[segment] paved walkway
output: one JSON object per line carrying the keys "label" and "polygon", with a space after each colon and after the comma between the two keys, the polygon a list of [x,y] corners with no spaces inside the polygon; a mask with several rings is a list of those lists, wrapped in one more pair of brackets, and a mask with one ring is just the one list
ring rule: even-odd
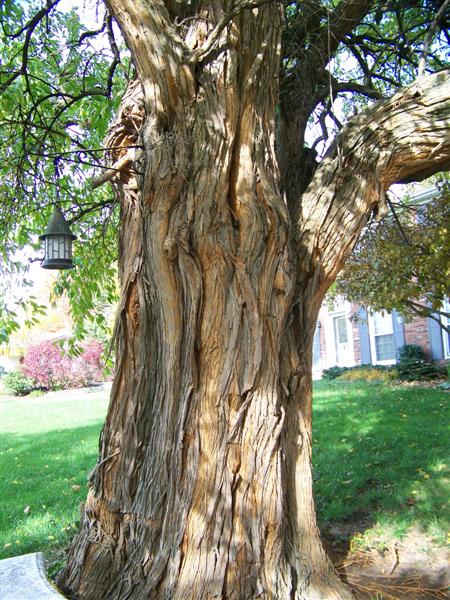
{"label": "paved walkway", "polygon": [[43,554],[40,552],[0,560],[0,600],[53,600],[65,598],[53,584],[47,579],[45,561]]}

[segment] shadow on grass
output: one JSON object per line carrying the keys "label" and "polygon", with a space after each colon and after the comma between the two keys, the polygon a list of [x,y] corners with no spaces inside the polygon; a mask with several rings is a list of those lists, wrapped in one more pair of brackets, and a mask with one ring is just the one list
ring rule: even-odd
{"label": "shadow on grass", "polygon": [[87,488],[87,474],[93,467],[97,458],[98,440],[101,423],[95,425],[28,435],[8,434],[2,435],[1,457],[2,481],[0,487],[2,502],[2,509],[0,519],[0,558],[38,551],[65,545],[72,536],[79,518],[79,503],[85,499]]}
{"label": "shadow on grass", "polygon": [[411,525],[416,525],[443,544],[448,525],[448,506],[449,478],[448,461],[449,451],[448,420],[449,394],[443,391],[423,388],[398,388],[374,384],[343,384],[338,382],[334,383],[321,382],[315,386],[314,401],[314,449],[313,456],[316,504],[322,529],[331,522],[354,523],[360,520],[369,527],[373,523],[390,530],[393,535],[401,537]]}
{"label": "shadow on grass", "polygon": [[[316,501],[321,524],[339,524],[344,543],[349,545],[352,533],[368,530],[375,524],[401,536],[409,526],[415,525],[440,540],[448,528],[446,520],[448,476],[448,412],[449,396],[446,392],[416,388],[395,388],[379,385],[337,384],[321,383],[316,386],[314,404],[314,472]],[[2,510],[0,525],[0,550],[2,558],[28,552],[44,551],[47,557],[59,559],[73,534],[79,517],[79,506],[86,496],[86,477],[96,462],[98,441],[101,424],[100,419],[96,424],[41,433],[3,435],[1,456],[3,480],[1,484]]]}

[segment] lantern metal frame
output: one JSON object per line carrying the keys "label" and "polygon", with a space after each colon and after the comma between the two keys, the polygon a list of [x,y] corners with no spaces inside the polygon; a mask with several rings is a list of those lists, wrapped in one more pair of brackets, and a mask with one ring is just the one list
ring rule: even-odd
{"label": "lantern metal frame", "polygon": [[42,268],[47,269],[57,269],[61,270],[75,268],[72,259],[72,243],[77,237],[72,233],[68,224],[59,206],[55,206],[50,220],[44,233],[38,237],[44,242],[44,258],[41,264]]}

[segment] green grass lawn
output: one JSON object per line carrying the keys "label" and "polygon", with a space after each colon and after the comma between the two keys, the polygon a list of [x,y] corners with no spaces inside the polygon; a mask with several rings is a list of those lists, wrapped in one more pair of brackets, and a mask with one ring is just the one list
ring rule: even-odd
{"label": "green grass lawn", "polygon": [[314,398],[314,472],[316,503],[320,523],[350,519],[356,515],[365,515],[375,526],[366,536],[369,546],[371,535],[402,537],[409,527],[414,526],[424,531],[438,544],[444,544],[449,530],[449,466],[450,452],[449,419],[449,392],[421,387],[394,387],[378,384],[344,383],[338,379],[333,382],[316,382]]}
{"label": "green grass lawn", "polygon": [[93,467],[96,461],[99,433],[107,407],[107,393],[86,393],[82,399],[58,399],[50,395],[0,400],[1,433],[0,458],[1,475],[0,488],[1,507],[0,520],[0,558],[42,550],[51,563],[57,561],[60,557],[62,547],[66,546],[73,533],[79,518],[79,504],[86,498],[87,474]]}
{"label": "green grass lawn", "polygon": [[[443,543],[448,526],[449,472],[448,404],[450,396],[447,392],[416,387],[397,388],[375,384],[344,383],[345,382],[318,382],[315,386],[314,419],[314,453],[316,501],[321,524],[350,518],[356,514],[367,515],[380,532],[400,537],[411,524],[427,532],[439,543]],[[79,505],[86,496],[86,476],[95,464],[99,432],[107,407],[107,394],[87,394],[79,399],[57,399],[47,396],[1,400],[1,487],[0,556],[4,557],[42,550],[56,569],[62,557],[62,551],[73,534],[79,517]]]}

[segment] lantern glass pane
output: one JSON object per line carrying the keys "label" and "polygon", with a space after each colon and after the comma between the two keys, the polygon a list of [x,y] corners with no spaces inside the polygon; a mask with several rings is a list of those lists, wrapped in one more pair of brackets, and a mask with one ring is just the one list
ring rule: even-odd
{"label": "lantern glass pane", "polygon": [[64,249],[64,236],[49,236],[45,241],[46,258],[50,260],[57,260],[63,258],[65,254]]}
{"label": "lantern glass pane", "polygon": [[71,239],[67,236],[65,236],[64,241],[64,258],[68,260],[71,260],[72,256],[71,255]]}
{"label": "lantern glass pane", "polygon": [[49,253],[49,258],[52,259],[57,259],[58,254],[57,253],[57,245],[56,240],[53,236],[49,238],[49,246],[50,244]]}
{"label": "lantern glass pane", "polygon": [[56,260],[59,258],[59,239],[57,236],[53,236],[55,237],[52,237],[52,258]]}

